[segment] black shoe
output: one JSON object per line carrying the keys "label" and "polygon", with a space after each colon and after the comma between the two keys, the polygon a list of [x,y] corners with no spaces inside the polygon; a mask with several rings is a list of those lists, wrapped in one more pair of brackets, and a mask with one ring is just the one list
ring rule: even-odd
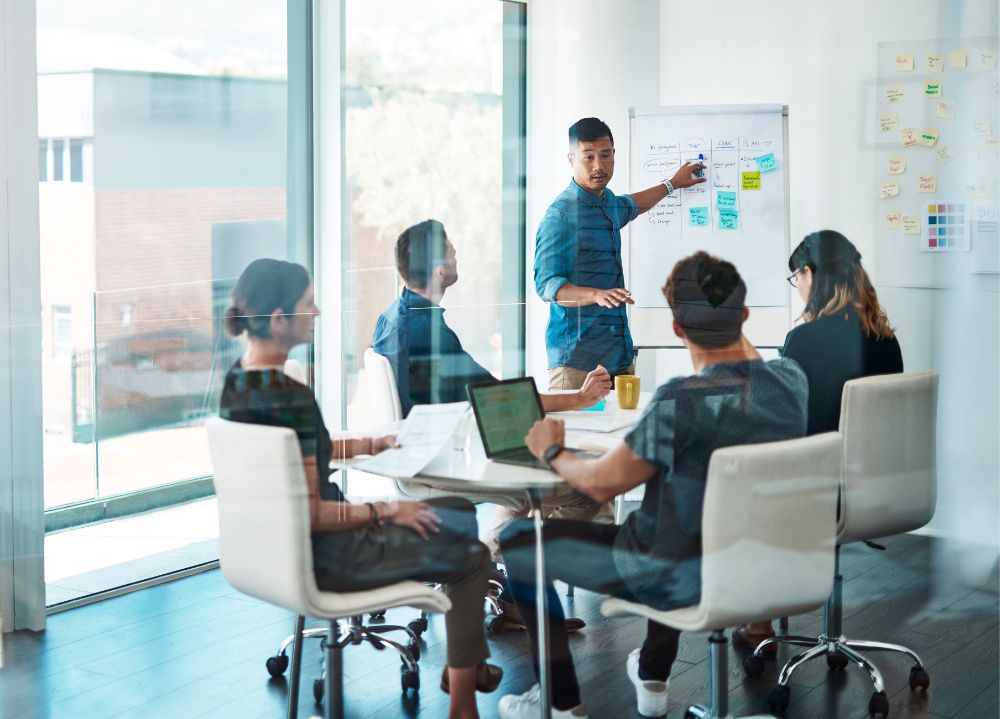
{"label": "black shoe", "polygon": [[[498,602],[502,611],[500,615],[503,619],[505,624],[504,629],[517,629],[522,630],[526,629],[526,625],[518,609],[515,604],[500,599]],[[584,628],[586,624],[583,620],[573,617],[568,617],[563,621],[567,632],[574,632]]]}

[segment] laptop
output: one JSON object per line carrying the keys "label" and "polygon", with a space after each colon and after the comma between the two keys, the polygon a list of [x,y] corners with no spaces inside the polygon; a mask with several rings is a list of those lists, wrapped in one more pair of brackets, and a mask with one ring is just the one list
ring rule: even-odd
{"label": "laptop", "polygon": [[[543,469],[551,469],[549,464],[535,457],[524,443],[524,439],[533,424],[544,417],[544,411],[532,377],[511,379],[496,382],[468,385],[467,391],[476,419],[486,456],[496,462]],[[579,452],[568,447],[568,451],[596,457],[593,453]]]}

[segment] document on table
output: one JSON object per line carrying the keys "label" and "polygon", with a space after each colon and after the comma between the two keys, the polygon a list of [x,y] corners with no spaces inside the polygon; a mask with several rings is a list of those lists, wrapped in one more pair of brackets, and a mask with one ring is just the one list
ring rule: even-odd
{"label": "document on table", "polygon": [[609,433],[633,425],[638,418],[638,413],[630,414],[623,414],[612,412],[600,412],[587,413],[576,411],[550,413],[548,416],[564,420],[566,430]]}
{"label": "document on table", "polygon": [[386,450],[370,459],[357,463],[353,468],[376,474],[397,478],[412,478],[422,470],[451,442],[456,429],[469,410],[468,401],[435,405],[417,405],[412,408],[403,426],[396,436],[399,448]]}

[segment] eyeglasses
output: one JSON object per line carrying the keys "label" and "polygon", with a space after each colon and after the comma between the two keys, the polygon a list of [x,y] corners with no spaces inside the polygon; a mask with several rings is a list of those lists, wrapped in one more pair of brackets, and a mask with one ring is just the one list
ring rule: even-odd
{"label": "eyeglasses", "polygon": [[797,287],[798,281],[798,277],[802,271],[801,269],[796,271],[786,278],[787,282],[793,287]]}

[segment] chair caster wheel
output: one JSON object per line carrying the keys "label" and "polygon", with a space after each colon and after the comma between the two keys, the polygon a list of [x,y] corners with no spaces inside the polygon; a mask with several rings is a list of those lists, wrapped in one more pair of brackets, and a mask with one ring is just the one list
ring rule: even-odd
{"label": "chair caster wheel", "polygon": [[386,614],[386,610],[378,610],[369,613],[370,619],[376,621],[384,621]]}
{"label": "chair caster wheel", "polygon": [[912,690],[920,689],[927,690],[930,684],[930,678],[928,672],[922,667],[918,665],[911,668],[909,676],[909,685]]}
{"label": "chair caster wheel", "polygon": [[414,662],[418,662],[420,658],[421,654],[420,646],[411,640],[406,646],[407,650],[411,656]]}
{"label": "chair caster wheel", "polygon": [[826,661],[828,668],[833,671],[838,671],[843,670],[847,667],[848,663],[847,657],[838,652],[834,653],[826,653]]}
{"label": "chair caster wheel", "polygon": [[419,618],[408,623],[406,627],[419,637],[422,633],[426,631],[428,627],[428,622],[426,618]]}
{"label": "chair caster wheel", "polygon": [[408,689],[412,689],[415,694],[419,691],[420,685],[419,670],[416,668],[409,670],[404,668],[401,669],[401,689],[403,694],[405,695]]}
{"label": "chair caster wheel", "polygon": [[271,677],[278,678],[282,676],[289,666],[289,657],[286,655],[276,655],[266,659],[266,668]]}
{"label": "chair caster wheel", "polygon": [[869,714],[874,715],[880,715],[884,718],[888,716],[890,707],[888,699],[884,692],[875,692],[871,697],[869,703]]}
{"label": "chair caster wheel", "polygon": [[746,673],[749,677],[758,677],[763,673],[765,666],[764,657],[753,654],[748,654],[743,661],[743,666]]}
{"label": "chair caster wheel", "polygon": [[784,712],[787,708],[790,702],[790,688],[786,685],[777,685],[769,691],[768,698],[768,702],[769,706],[772,711]]}
{"label": "chair caster wheel", "polygon": [[497,635],[503,633],[505,626],[505,619],[501,614],[496,616],[488,617],[485,622],[485,628],[487,633],[491,635]]}
{"label": "chair caster wheel", "polygon": [[316,704],[321,704],[323,700],[325,688],[324,687],[324,683],[322,679],[315,679],[313,682],[312,690],[314,698]]}

